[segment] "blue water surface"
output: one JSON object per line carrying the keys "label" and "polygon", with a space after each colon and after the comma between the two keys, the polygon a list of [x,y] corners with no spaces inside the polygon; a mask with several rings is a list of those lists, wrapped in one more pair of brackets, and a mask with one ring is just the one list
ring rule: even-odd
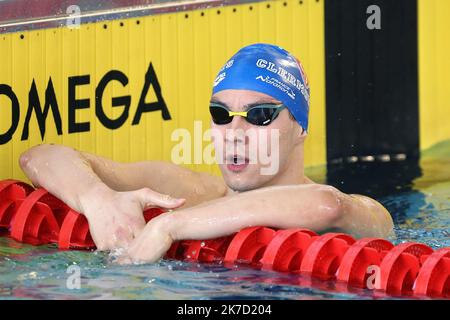
{"label": "blue water surface", "polygon": [[[36,247],[20,244],[11,239],[3,237],[0,241],[0,299],[400,299],[405,297],[393,297],[368,290],[353,289],[349,291],[339,287],[333,282],[314,280],[299,275],[257,270],[244,265],[201,264],[167,260],[158,263],[145,265],[121,266],[111,263],[107,253],[83,251],[58,251],[54,245]],[[370,195],[381,201],[394,216],[396,238],[391,240],[396,244],[408,241],[422,242],[434,248],[450,247],[450,143],[443,143],[422,154],[421,161],[416,165],[406,162],[399,162],[393,166],[372,168],[363,166],[352,168],[350,174],[348,168],[330,168],[320,167],[307,169],[307,173],[316,181],[330,183],[344,191]],[[79,272],[81,279],[79,289],[71,276]]]}

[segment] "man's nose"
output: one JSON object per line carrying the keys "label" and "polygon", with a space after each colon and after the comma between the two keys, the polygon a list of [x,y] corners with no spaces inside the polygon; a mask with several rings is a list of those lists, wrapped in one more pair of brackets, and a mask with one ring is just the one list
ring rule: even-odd
{"label": "man's nose", "polygon": [[241,116],[234,116],[232,121],[227,129],[227,133],[226,138],[227,142],[239,143],[243,143],[247,144],[248,142],[248,137],[246,134],[246,130],[248,129],[248,125],[249,125],[245,119]]}

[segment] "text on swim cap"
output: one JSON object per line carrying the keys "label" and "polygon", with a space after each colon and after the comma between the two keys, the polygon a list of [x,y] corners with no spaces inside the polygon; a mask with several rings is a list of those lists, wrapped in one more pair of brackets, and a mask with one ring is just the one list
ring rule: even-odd
{"label": "text on swim cap", "polygon": [[276,66],[276,64],[272,62],[268,61],[264,59],[258,59],[256,63],[257,67],[265,69],[273,73],[277,74],[281,77],[287,82],[295,86],[298,90],[302,92],[302,93],[305,98],[305,100],[309,102],[309,94],[306,89],[302,82],[298,79],[292,74],[285,69],[279,66]]}

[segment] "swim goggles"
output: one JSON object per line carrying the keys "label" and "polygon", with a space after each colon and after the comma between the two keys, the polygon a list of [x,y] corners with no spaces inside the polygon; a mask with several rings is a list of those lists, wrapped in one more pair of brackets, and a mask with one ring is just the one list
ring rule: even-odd
{"label": "swim goggles", "polygon": [[231,111],[224,106],[218,103],[210,102],[210,112],[212,119],[215,124],[221,125],[228,124],[232,121],[234,116],[241,116],[245,118],[247,122],[254,125],[261,126],[266,126],[276,119],[279,113],[286,107],[282,104],[262,104],[251,107],[246,111],[239,112],[235,112]]}

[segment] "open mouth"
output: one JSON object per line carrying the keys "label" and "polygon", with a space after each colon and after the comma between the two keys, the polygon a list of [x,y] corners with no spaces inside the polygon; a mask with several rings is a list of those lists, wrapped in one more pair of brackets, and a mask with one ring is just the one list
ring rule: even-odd
{"label": "open mouth", "polygon": [[233,155],[229,157],[227,157],[227,163],[226,161],[227,167],[227,169],[233,172],[238,172],[242,171],[247,167],[249,163],[249,159],[248,158],[237,155]]}

